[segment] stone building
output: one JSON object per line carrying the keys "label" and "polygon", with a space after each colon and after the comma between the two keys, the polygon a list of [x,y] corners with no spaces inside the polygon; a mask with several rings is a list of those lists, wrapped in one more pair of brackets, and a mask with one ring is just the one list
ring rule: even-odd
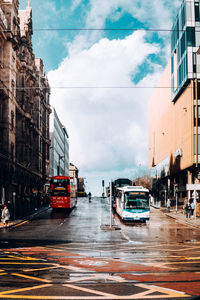
{"label": "stone building", "polygon": [[73,194],[77,196],[78,184],[78,175],[79,171],[77,167],[72,163],[70,163],[69,166],[69,175],[70,179],[71,191]]}
{"label": "stone building", "polygon": [[27,9],[23,11],[19,11],[19,0],[1,0],[0,5],[0,203],[8,202],[15,218],[25,214],[30,210],[40,205],[38,193],[42,191],[44,184],[48,181],[49,175],[49,149],[50,145],[49,132],[49,116],[51,112],[49,101],[50,90],[47,78],[45,74],[43,64],[41,59],[35,58],[32,47],[32,11],[29,0]]}
{"label": "stone building", "polygon": [[78,177],[78,181],[77,196],[80,197],[86,197],[87,195],[86,191],[85,190],[85,182],[84,177]]}

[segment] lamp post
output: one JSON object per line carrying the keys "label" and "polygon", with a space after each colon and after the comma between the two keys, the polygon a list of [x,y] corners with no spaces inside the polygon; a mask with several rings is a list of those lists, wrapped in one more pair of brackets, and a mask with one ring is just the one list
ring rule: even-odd
{"label": "lamp post", "polygon": [[105,183],[104,185],[104,180],[102,180],[102,184],[103,190],[102,195],[103,199],[105,194],[104,191],[104,187]]}

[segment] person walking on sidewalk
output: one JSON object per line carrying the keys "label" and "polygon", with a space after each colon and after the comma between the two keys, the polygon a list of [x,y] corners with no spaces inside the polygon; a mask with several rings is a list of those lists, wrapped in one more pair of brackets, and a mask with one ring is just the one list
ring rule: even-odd
{"label": "person walking on sidewalk", "polygon": [[195,207],[194,201],[192,201],[191,206],[191,217],[193,218],[194,217],[194,213]]}
{"label": "person walking on sidewalk", "polygon": [[186,218],[190,218],[191,211],[191,207],[190,203],[186,203],[185,207],[186,213]]}
{"label": "person walking on sidewalk", "polygon": [[170,212],[171,202],[169,198],[168,198],[167,202],[167,206],[168,212]]}
{"label": "person walking on sidewalk", "polygon": [[91,196],[92,196],[90,191],[88,194],[89,203],[90,201],[91,203]]}
{"label": "person walking on sidewalk", "polygon": [[6,225],[7,225],[8,222],[10,218],[10,213],[5,203],[2,211],[2,220],[5,226]]}

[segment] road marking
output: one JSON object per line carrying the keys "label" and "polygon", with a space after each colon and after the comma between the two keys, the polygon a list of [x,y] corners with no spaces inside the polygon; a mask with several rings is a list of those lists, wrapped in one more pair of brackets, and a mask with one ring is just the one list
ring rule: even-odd
{"label": "road marking", "polygon": [[[146,298],[150,299],[157,298],[166,298],[183,297],[190,297],[190,295],[187,295],[183,292],[179,292],[174,290],[163,288],[162,288],[155,286],[151,286],[143,284],[135,284],[135,286],[141,287],[150,290],[137,294],[138,299],[142,299]],[[165,293],[165,295],[149,295],[156,292],[163,293]]]}
{"label": "road marking", "polygon": [[94,280],[98,279],[98,276],[90,276],[92,277],[88,276],[86,277],[81,277],[77,279],[71,280],[66,280],[65,283],[72,283],[84,281],[91,280],[96,279]]}
{"label": "road marking", "polygon": [[78,264],[83,265],[87,264],[87,266],[94,266],[101,267],[106,265],[110,262],[106,261],[104,261],[97,259],[99,260],[92,260],[88,259],[86,260],[81,261],[79,260],[74,260],[75,263],[80,263]]}
{"label": "road marking", "polygon": [[49,265],[52,263],[38,263],[40,262],[36,263],[33,263],[29,262],[25,263],[21,262],[9,262],[11,261],[7,262],[1,262],[0,260],[0,265],[6,265],[4,264],[9,265]]}
{"label": "road marking", "polygon": [[117,276],[113,276],[107,275],[109,276],[103,275],[100,277],[113,281],[121,282],[125,282],[127,281],[123,278]]}
{"label": "road marking", "polygon": [[25,221],[16,225],[12,226],[12,228],[15,228],[25,224],[26,223],[30,222],[29,221],[28,219],[27,221]]}
{"label": "road marking", "polygon": [[86,288],[73,285],[69,284],[65,284],[67,285],[63,285],[63,286],[71,288],[77,290],[90,293],[93,294],[99,295],[103,296],[107,298],[108,297],[112,297],[115,295],[107,293],[106,293],[99,291]]}
{"label": "road marking", "polygon": [[40,281],[48,283],[53,282],[49,280],[48,280],[35,277],[21,274],[17,273],[12,273],[12,275],[25,278],[30,279],[37,280],[35,281]]}
{"label": "road marking", "polygon": [[21,257],[9,255],[10,258],[14,259],[23,260],[27,260],[38,261],[38,259],[27,256],[25,257],[26,256]]}
{"label": "road marking", "polygon": [[54,267],[50,267],[35,269],[23,269],[24,272],[28,272],[41,271],[45,270],[54,269],[58,268],[58,266],[52,266]]}
{"label": "road marking", "polygon": [[200,261],[174,261],[172,262],[164,262],[159,264],[145,263],[145,265],[149,266],[153,266],[158,267],[172,269],[177,269],[176,267],[166,266],[169,265],[186,264],[193,264],[200,263]]}
{"label": "road marking", "polygon": [[[37,286],[24,288],[13,290],[6,291],[2,292],[0,292],[0,298],[5,297],[8,298],[18,298],[20,299],[29,297],[29,299],[31,299],[30,297],[32,296],[18,295],[9,295],[8,294],[16,293],[21,292],[28,291],[36,289],[40,289],[45,287],[49,287],[53,285],[51,284],[44,284],[46,285],[41,285]],[[6,295],[8,295],[8,296],[6,297]],[[35,297],[34,295],[33,297]],[[38,299],[37,297],[36,299]],[[41,298],[42,300],[42,297]]]}
{"label": "road marking", "polygon": [[123,278],[119,278],[121,277],[106,275],[108,276],[104,275],[95,275],[91,276],[82,277],[72,280],[67,280],[66,283],[72,283],[79,282],[83,281],[92,280],[104,279],[113,281],[118,282],[125,282],[127,281]]}
{"label": "road marking", "polygon": [[195,260],[200,259],[200,257],[185,257],[186,260]]}
{"label": "road marking", "polygon": [[77,267],[71,266],[59,265],[61,264],[55,264],[55,266],[59,267],[57,268],[62,268],[78,272],[84,273],[88,272],[86,273],[95,273],[95,271],[93,271]]}
{"label": "road marking", "polygon": [[[0,295],[0,298],[6,299],[4,298],[15,299],[32,299],[39,300],[43,299],[50,300],[105,300],[131,300],[144,299],[144,296],[141,296],[141,298],[136,295],[126,296],[119,296],[113,295],[112,297],[92,296],[37,296],[11,295]],[[174,298],[174,296],[172,295],[168,295],[164,294],[166,295],[155,295],[145,296],[145,299],[151,299],[170,298]],[[186,295],[178,296],[176,295],[177,298],[191,297]]]}
{"label": "road marking", "polygon": [[[21,261],[17,262],[0,262],[0,264],[4,264],[11,265],[15,264],[20,265],[32,265],[30,266],[39,265],[47,266],[47,267],[36,269],[28,269],[23,271],[29,272],[34,271],[46,270],[55,268],[62,268],[79,272],[87,272],[93,276],[87,276],[77,279],[71,281],[67,279],[66,284],[61,285],[64,287],[85,292],[90,294],[90,296],[39,296],[37,291],[35,296],[33,295],[20,295],[15,293],[23,292],[35,289],[43,289],[43,295],[47,287],[55,285],[51,281],[22,274],[16,273],[12,273],[11,275],[43,282],[46,283],[52,283],[50,284],[45,284],[37,286],[24,288],[2,292],[0,292],[0,298],[19,299],[47,299],[52,300],[57,299],[61,300],[62,299],[77,299],[75,300],[87,299],[91,300],[102,299],[112,300],[117,299],[121,300],[124,299],[145,299],[143,298],[151,299],[166,298],[170,298],[191,297],[184,293],[160,287],[153,286],[141,284],[133,284],[133,286],[140,287],[146,290],[137,294],[125,296],[115,295],[103,292],[82,287],[75,285],[69,284],[75,282],[80,281],[103,278],[108,280],[112,280],[118,282],[126,282],[126,280],[117,276],[104,275],[96,274],[96,272],[77,267],[60,265],[59,264],[39,262],[37,263],[25,262],[25,263],[20,260],[26,260],[26,258],[21,258],[14,256],[10,256],[11,259],[15,258]],[[94,260],[90,258],[87,262],[92,266],[100,263],[100,265],[105,262],[100,259]],[[161,295],[151,295],[156,292],[161,293]],[[27,257],[27,260],[37,260],[30,257]],[[177,262],[169,262],[163,264],[173,264]],[[196,258],[192,257],[193,264]],[[5,272],[5,270],[0,270],[0,272]],[[191,259],[189,256],[187,260]],[[186,263],[190,263],[188,260]],[[178,263],[184,263],[183,261]]]}

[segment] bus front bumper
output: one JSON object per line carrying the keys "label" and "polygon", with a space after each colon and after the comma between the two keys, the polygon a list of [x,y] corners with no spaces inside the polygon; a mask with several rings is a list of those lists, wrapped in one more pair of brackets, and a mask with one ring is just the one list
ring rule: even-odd
{"label": "bus front bumper", "polygon": [[149,221],[150,219],[151,218],[140,217],[142,218],[138,217],[123,217],[122,219],[125,221],[140,221],[144,222],[145,221]]}

